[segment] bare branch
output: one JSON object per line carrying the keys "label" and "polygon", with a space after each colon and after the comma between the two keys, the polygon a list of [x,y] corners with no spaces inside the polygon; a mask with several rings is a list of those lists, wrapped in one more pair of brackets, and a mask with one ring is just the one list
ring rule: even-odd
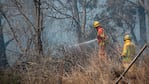
{"label": "bare branch", "polygon": [[9,40],[5,43],[5,49],[8,45],[8,44],[14,40],[14,38],[13,38]]}
{"label": "bare branch", "polygon": [[28,23],[29,21],[29,23],[34,29],[35,31],[36,29],[34,25],[24,13],[23,13],[21,8],[19,6],[22,4],[19,4],[17,0],[13,0],[16,2],[14,2],[16,6],[18,9],[18,10],[25,19]]}
{"label": "bare branch", "polygon": [[78,25],[79,23],[76,19],[76,18],[68,14],[64,13],[63,13],[55,8],[53,5],[52,8],[60,14],[64,15],[64,16],[72,18]]}
{"label": "bare branch", "polygon": [[66,16],[66,17],[70,17],[72,18],[74,17],[70,15],[62,12],[58,10],[53,6],[51,7],[60,14]]}
{"label": "bare branch", "polygon": [[10,21],[9,20],[6,15],[2,12],[1,13],[6,20],[10,28],[10,29],[12,32],[14,39],[18,45],[21,51],[23,51],[21,44],[17,38],[17,37],[16,33],[11,25]]}

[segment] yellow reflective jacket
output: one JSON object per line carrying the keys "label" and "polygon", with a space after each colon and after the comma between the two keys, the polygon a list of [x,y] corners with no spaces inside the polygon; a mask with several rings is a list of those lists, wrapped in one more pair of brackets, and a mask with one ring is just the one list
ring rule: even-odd
{"label": "yellow reflective jacket", "polygon": [[133,56],[134,56],[136,52],[135,48],[136,50],[135,45],[132,41],[131,43],[131,40],[126,40],[124,43],[122,54],[123,57],[124,55],[124,57],[123,61],[128,62],[130,62]]}

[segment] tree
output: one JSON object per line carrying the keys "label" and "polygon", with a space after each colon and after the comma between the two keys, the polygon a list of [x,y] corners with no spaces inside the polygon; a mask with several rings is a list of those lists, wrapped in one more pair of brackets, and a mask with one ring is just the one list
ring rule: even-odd
{"label": "tree", "polygon": [[[107,8],[105,12],[107,13],[102,13],[104,14],[102,16],[110,18],[106,20],[109,22],[106,22],[110,24],[109,27],[111,24],[112,21],[113,25],[112,23],[113,26],[112,29],[115,29],[113,28],[118,27],[122,29],[123,30],[122,34],[126,32],[130,31],[130,34],[131,32],[133,38],[137,45],[138,41],[134,31],[136,22],[136,18],[135,17],[136,15],[137,5],[132,2],[131,2],[128,0],[116,0],[110,1],[112,0],[107,0]],[[116,38],[114,35],[113,38]]]}
{"label": "tree", "polygon": [[139,4],[138,10],[139,14],[140,26],[140,36],[142,45],[147,42],[147,35],[149,35],[147,32],[147,27],[148,29],[149,30],[148,26],[149,27],[148,21],[149,23],[149,1],[147,0],[138,0]]}
{"label": "tree", "polygon": [[3,32],[2,21],[2,17],[0,13],[0,68],[4,68],[8,66],[8,63],[6,55],[6,46],[4,40]]}
{"label": "tree", "polygon": [[[87,18],[85,17],[89,16],[87,15],[91,13],[89,12],[88,14],[86,10],[88,9],[86,8],[91,9],[92,9],[96,7],[96,3],[94,3],[98,0],[71,0],[73,1],[67,0],[57,0],[53,1],[50,1],[46,3],[50,5],[48,6],[51,6],[48,8],[52,10],[53,11],[49,11],[52,13],[48,15],[52,18],[58,19],[56,20],[61,19],[67,19],[72,21],[69,23],[72,23],[71,26],[74,31],[75,29],[75,33],[77,34],[78,43],[82,42],[84,39],[85,41],[84,37],[85,39],[86,31],[85,33],[86,29],[87,25],[86,26]],[[51,4],[48,3],[53,3]],[[52,14],[54,13],[55,15]],[[58,4],[60,5],[57,5]]]}
{"label": "tree", "polygon": [[[3,5],[0,6],[5,6],[1,8],[0,13],[3,18],[3,19],[8,23],[4,25],[8,27],[8,31],[10,31],[10,34],[6,35],[13,39],[11,39],[6,42],[4,42],[3,29],[6,29],[2,27],[2,24],[0,27],[0,34],[1,32],[0,39],[1,37],[0,44],[0,63],[0,67],[3,66],[1,67],[5,66],[4,67],[8,64],[6,55],[7,45],[13,40],[13,45],[15,45],[17,50],[13,50],[16,51],[17,51],[21,53],[21,55],[25,56],[26,59],[23,58],[23,60],[25,60],[29,58],[32,58],[35,54],[35,58],[37,58],[37,59],[43,55],[44,54],[43,47],[42,36],[42,32],[44,28],[43,27],[43,16],[42,11],[40,6],[41,6],[40,0],[35,0],[30,1],[30,4],[27,3],[29,2],[17,0],[12,0],[8,2],[6,1],[4,1]],[[32,57],[28,55],[32,55],[33,53],[33,56]],[[28,8],[32,8],[30,9],[28,11]],[[2,19],[1,17],[0,20]]]}
{"label": "tree", "polygon": [[[146,26],[145,13],[145,9],[140,5],[139,4],[138,10],[139,14],[140,28],[140,36],[141,40],[140,38],[141,41],[141,45],[145,45],[143,44],[147,42],[147,38],[146,34],[147,36],[146,30]],[[144,1],[143,2],[144,4]]]}
{"label": "tree", "polygon": [[[23,44],[25,41],[23,43],[20,38],[20,41],[19,38],[16,34],[20,32],[14,32],[14,31],[18,30],[13,27],[12,28],[11,20],[9,18],[6,17],[9,15],[5,13],[6,18],[7,18],[7,22],[8,22],[11,30],[15,39],[18,44],[19,46],[20,44],[20,48],[23,53],[28,52],[29,52],[29,47],[30,49],[32,45],[33,46],[31,50],[34,49],[35,49],[37,55],[43,55],[43,43],[41,38],[43,29],[43,18],[40,6],[41,6],[41,4],[40,0],[36,0],[30,1],[32,5],[28,5],[27,2],[20,1],[16,0],[11,0],[14,5],[14,7],[17,9],[12,9],[18,12],[20,14],[16,15],[18,18],[13,17],[16,21],[20,19],[25,22],[20,23],[23,25],[19,25],[17,26],[21,26],[19,27],[23,29],[19,29],[23,32],[24,32],[25,36],[26,43],[24,43],[28,45],[23,45]],[[27,10],[29,11],[23,12],[27,9],[24,7],[28,7],[28,6],[33,9]],[[34,18],[29,18],[29,16],[31,16]],[[29,32],[25,32],[27,31],[29,30]],[[22,27],[25,26],[25,28]],[[33,45],[30,44],[34,43],[33,44]],[[31,15],[28,15],[29,14]],[[15,24],[16,26],[16,23]],[[33,48],[34,47],[36,48]]]}
{"label": "tree", "polygon": [[5,42],[4,37],[3,28],[4,30],[4,28],[2,24],[3,15],[3,11],[2,7],[3,9],[2,5],[3,7],[2,3],[0,3],[1,7],[0,5],[0,68],[7,68],[9,66],[6,54],[6,49],[10,42],[14,40],[12,39],[11,39]]}
{"label": "tree", "polygon": [[41,10],[40,6],[41,4],[40,0],[34,0],[34,4],[35,8],[34,6],[35,10],[35,18],[36,24],[35,22],[36,31],[35,29],[36,34],[36,38],[37,44],[36,42],[36,47],[38,54],[43,55],[43,46],[41,37],[42,35],[42,19],[43,19],[41,15]]}

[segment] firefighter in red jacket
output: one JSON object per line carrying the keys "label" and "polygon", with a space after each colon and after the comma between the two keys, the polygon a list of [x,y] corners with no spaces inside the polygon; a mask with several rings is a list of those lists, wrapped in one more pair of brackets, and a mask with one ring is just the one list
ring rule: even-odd
{"label": "firefighter in red jacket", "polygon": [[98,21],[94,21],[93,25],[94,27],[95,29],[96,27],[97,33],[97,37],[99,48],[99,57],[102,59],[106,59],[105,53],[106,55],[105,50],[106,44],[105,43],[107,39],[107,37],[104,30]]}

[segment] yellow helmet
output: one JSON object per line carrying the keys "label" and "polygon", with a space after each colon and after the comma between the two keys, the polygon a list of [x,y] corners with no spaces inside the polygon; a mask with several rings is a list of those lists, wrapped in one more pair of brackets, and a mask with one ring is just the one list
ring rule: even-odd
{"label": "yellow helmet", "polygon": [[94,21],[93,25],[94,27],[95,28],[101,25],[100,24],[98,21]]}
{"label": "yellow helmet", "polygon": [[128,34],[127,33],[124,37],[124,41],[127,40],[131,40],[131,36]]}

